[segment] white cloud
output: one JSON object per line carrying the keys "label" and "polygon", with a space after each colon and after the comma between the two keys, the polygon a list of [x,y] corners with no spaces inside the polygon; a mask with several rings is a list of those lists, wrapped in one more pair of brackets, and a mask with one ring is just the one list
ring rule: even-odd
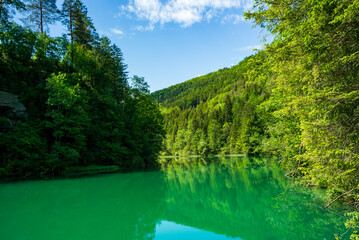
{"label": "white cloud", "polygon": [[[200,22],[204,19],[208,21],[218,15],[218,14],[230,9],[241,9],[245,11],[253,6],[253,0],[168,0],[164,2],[163,0],[129,0],[129,4],[126,6],[121,6],[121,10],[120,14],[128,16],[129,15],[135,16],[142,20],[148,21],[150,27],[139,27],[139,30],[153,30],[155,23],[163,24],[172,22],[179,24],[183,27],[191,26],[192,24]],[[243,19],[238,15],[233,15],[231,22],[242,21]],[[229,18],[225,16],[224,18]]]}
{"label": "white cloud", "polygon": [[212,9],[208,10],[205,14],[205,17],[208,22],[213,18],[218,15],[218,12]]}
{"label": "white cloud", "polygon": [[233,14],[229,14],[231,15],[227,15],[222,19],[222,23],[228,23],[228,22],[230,23],[237,24],[241,22],[244,22],[245,20],[243,16],[241,15]]}
{"label": "white cloud", "polygon": [[249,45],[251,46],[247,46],[236,49],[239,51],[247,51],[257,49],[263,49],[263,46],[261,45]]}
{"label": "white cloud", "polygon": [[154,25],[150,23],[148,26],[137,26],[133,29],[140,31],[152,31],[154,29]]}
{"label": "white cloud", "polygon": [[115,28],[111,28],[110,31],[112,34],[118,35],[122,35],[125,33],[119,29]]}

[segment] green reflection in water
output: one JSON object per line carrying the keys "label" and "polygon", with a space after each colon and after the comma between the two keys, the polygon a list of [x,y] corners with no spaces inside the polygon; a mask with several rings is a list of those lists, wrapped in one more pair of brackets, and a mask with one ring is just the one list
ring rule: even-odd
{"label": "green reflection in water", "polygon": [[342,219],[339,212],[330,212],[321,208],[324,203],[320,201],[320,193],[304,188],[292,188],[284,197],[278,198],[280,194],[284,192],[287,182],[281,170],[270,158],[256,157],[223,157],[209,161],[201,158],[195,159],[178,158],[168,162],[164,162],[162,166],[166,175],[168,189],[166,195],[166,219],[178,223],[233,237],[239,237],[246,239],[333,239],[334,233],[341,233],[345,231],[342,226]]}
{"label": "green reflection in water", "polygon": [[342,223],[341,210],[329,211],[319,207],[324,205],[320,200],[320,194],[304,188],[293,188],[286,194],[285,199],[276,197],[285,189],[287,182],[281,170],[268,158],[250,157],[224,157],[212,159],[190,158],[164,159],[160,171],[113,174],[85,178],[0,184],[0,238],[8,240],[26,239],[30,240],[51,239],[135,239],[224,239],[229,238],[248,239],[333,239],[334,233],[341,233],[345,231]]}

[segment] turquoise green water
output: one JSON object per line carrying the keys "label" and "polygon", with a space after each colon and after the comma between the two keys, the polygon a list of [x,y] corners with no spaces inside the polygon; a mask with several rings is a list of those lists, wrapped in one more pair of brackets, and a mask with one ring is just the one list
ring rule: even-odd
{"label": "turquoise green water", "polygon": [[0,240],[58,240],[77,239],[86,240],[101,239],[105,240],[140,239],[261,239],[286,239],[290,240],[303,239],[334,239],[334,233],[345,233],[341,210],[325,210],[320,207],[325,203],[320,200],[320,195],[308,189],[292,187],[284,194],[287,182],[281,170],[268,159],[262,158],[226,157],[211,161],[207,159],[176,159],[164,164],[161,171],[108,174],[83,178],[42,181],[35,181],[0,184]]}

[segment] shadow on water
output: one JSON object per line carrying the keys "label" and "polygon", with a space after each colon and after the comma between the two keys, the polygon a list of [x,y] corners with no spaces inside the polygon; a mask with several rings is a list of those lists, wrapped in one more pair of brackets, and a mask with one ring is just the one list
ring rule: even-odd
{"label": "shadow on water", "polygon": [[281,170],[270,158],[258,157],[237,157],[161,159],[161,171],[113,174],[87,178],[24,182],[0,184],[0,235],[7,239],[127,239],[166,239],[162,233],[163,225],[171,226],[171,231],[166,233],[167,239],[183,239],[187,230],[186,226],[196,229],[196,237],[204,237],[207,232],[218,234],[215,239],[231,238],[246,239],[333,239],[333,234],[345,232],[340,211],[329,211],[321,208],[320,193],[304,188],[294,188],[286,194],[285,199],[276,197],[285,190],[287,182]]}

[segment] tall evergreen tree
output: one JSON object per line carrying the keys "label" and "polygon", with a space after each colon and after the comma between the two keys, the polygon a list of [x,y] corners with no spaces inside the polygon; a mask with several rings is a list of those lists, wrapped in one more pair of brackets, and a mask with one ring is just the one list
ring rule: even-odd
{"label": "tall evergreen tree", "polygon": [[56,0],[28,0],[27,3],[26,8],[27,6],[26,10],[30,14],[24,19],[23,20],[27,26],[38,32],[43,33],[47,30],[48,30],[48,25],[53,23],[59,19],[57,6],[56,5]]}
{"label": "tall evergreen tree", "polygon": [[61,16],[61,20],[62,22],[67,28],[70,36],[71,44],[73,44],[73,33],[74,21],[75,7],[74,2],[75,4],[75,0],[64,0],[63,4],[62,5]]}
{"label": "tall evergreen tree", "polygon": [[85,46],[89,48],[95,44],[98,40],[98,35],[90,17],[87,16],[87,9],[85,5],[79,0],[75,0],[73,4],[74,8],[73,23],[72,27],[73,41],[83,46]]}
{"label": "tall evergreen tree", "polygon": [[101,78],[101,82],[107,79],[109,85],[111,85],[115,95],[116,101],[122,101],[124,97],[124,92],[127,87],[127,74],[126,70],[127,66],[124,62],[123,55],[121,49],[110,41],[107,37],[102,37],[99,42],[98,46],[96,47],[95,51],[98,52],[99,58],[99,64],[102,70],[108,74]]}
{"label": "tall evergreen tree", "polygon": [[14,7],[16,10],[20,10],[25,8],[25,5],[19,0],[0,0],[0,23],[4,24],[8,22],[9,18],[11,17],[10,13],[12,13]]}

